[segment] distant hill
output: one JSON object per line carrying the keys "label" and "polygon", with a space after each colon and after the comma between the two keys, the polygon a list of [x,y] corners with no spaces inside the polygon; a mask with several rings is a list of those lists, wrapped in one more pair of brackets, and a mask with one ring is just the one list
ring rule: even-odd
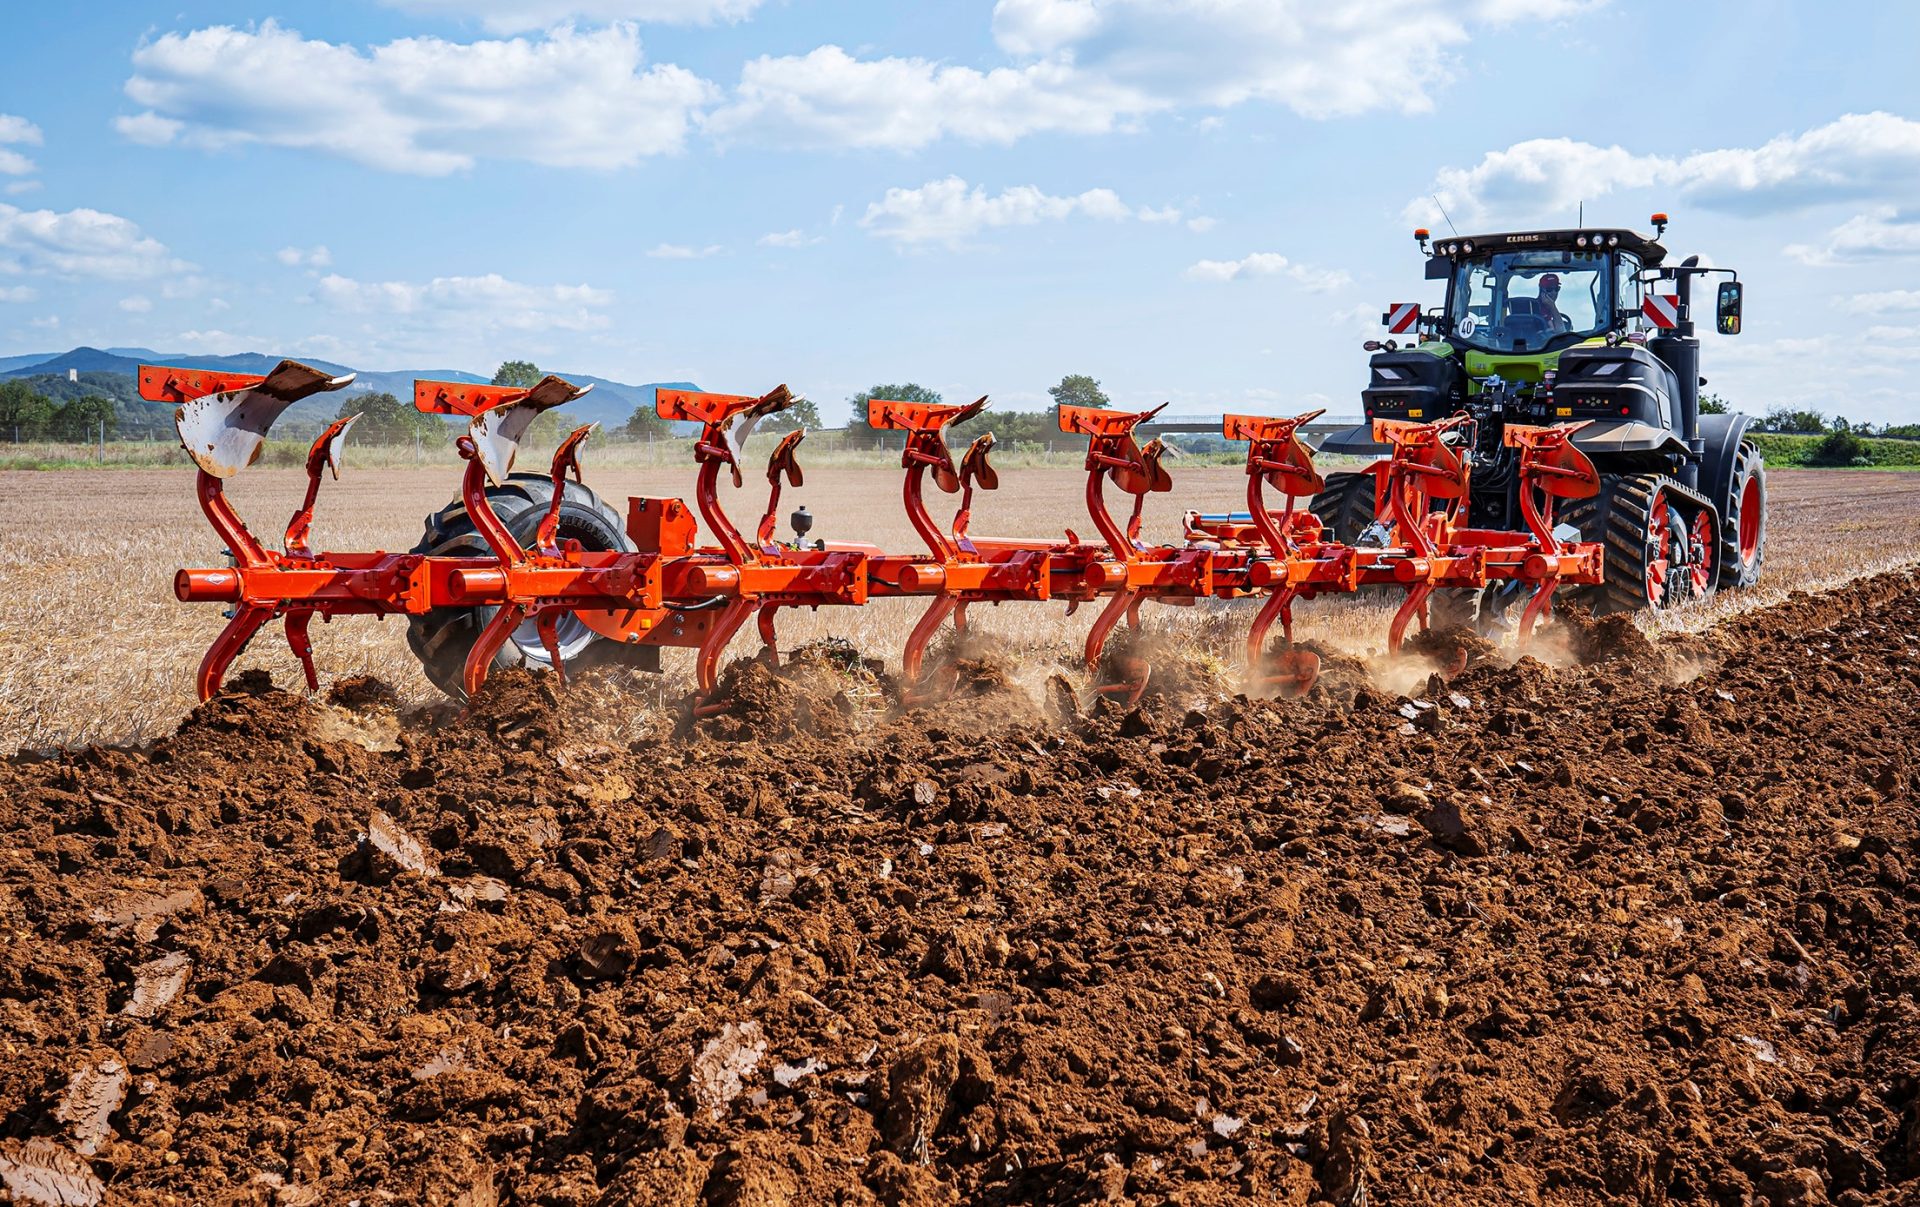
{"label": "distant hill", "polygon": [[[160,352],[138,347],[95,348],[82,346],[63,353],[26,355],[0,358],[0,377],[25,379],[42,393],[59,400],[85,393],[105,394],[121,405],[123,434],[141,433],[151,427],[160,408],[138,401],[132,384],[139,364],[156,363],[189,368],[245,373],[266,373],[283,358],[257,352],[218,356]],[[454,369],[359,370],[333,362],[308,357],[305,362],[332,374],[356,373],[355,381],[340,394],[320,396],[292,406],[276,427],[275,435],[313,434],[337,412],[341,398],[364,392],[388,392],[404,401],[410,400],[415,379],[483,383],[490,376]],[[598,422],[610,430],[622,427],[638,406],[652,405],[656,388],[699,389],[692,382],[623,383],[589,374],[559,371],[559,376],[594,389],[567,409],[566,417],[577,423]],[[69,369],[79,372],[80,384],[67,381]]]}

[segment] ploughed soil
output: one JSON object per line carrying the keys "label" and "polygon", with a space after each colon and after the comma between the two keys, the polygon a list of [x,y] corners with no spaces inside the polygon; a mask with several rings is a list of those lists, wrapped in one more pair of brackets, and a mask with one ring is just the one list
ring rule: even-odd
{"label": "ploughed soil", "polygon": [[399,720],[376,684],[305,698],[248,677],[149,750],[96,749],[0,767],[0,1196],[31,1203],[1164,1203],[1913,1203],[1920,1195],[1919,765],[1920,593],[1912,576],[1886,575],[1740,617],[1696,639],[1649,645],[1634,630],[1568,618],[1573,669],[1484,658],[1403,698],[1340,663],[1302,700],[1149,697],[1137,708],[1079,707],[1064,682],[1032,701],[986,670],[963,668],[953,700],[900,717],[856,655],[810,659],[793,675],[733,667],[726,712],[623,747],[595,735],[541,679],[503,675],[467,714]]}

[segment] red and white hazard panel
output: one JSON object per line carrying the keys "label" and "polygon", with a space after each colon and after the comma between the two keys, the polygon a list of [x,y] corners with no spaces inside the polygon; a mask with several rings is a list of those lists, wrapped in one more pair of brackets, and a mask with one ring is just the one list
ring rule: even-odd
{"label": "red and white hazard panel", "polygon": [[1677,327],[1679,320],[1679,300],[1677,296],[1648,293],[1644,299],[1642,309],[1645,316],[1654,326],[1663,329],[1671,329]]}
{"label": "red and white hazard panel", "polygon": [[1419,303],[1391,303],[1384,317],[1384,321],[1390,333],[1399,334],[1410,332],[1415,328],[1419,315]]}

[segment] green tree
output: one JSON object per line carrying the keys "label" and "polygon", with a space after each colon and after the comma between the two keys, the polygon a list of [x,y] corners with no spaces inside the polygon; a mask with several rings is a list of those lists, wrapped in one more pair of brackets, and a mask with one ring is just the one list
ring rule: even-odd
{"label": "green tree", "polygon": [[408,444],[419,438],[428,441],[438,441],[449,436],[449,427],[439,419],[422,413],[387,392],[368,392],[343,399],[335,419],[357,414],[361,416],[353,427],[350,438],[373,444]]}
{"label": "green tree", "polygon": [[1053,399],[1054,404],[1049,413],[1049,418],[1057,421],[1058,407],[1065,405],[1105,408],[1110,406],[1110,399],[1100,388],[1100,382],[1084,374],[1065,375],[1059,384],[1048,388],[1048,393]]}
{"label": "green tree", "polygon": [[47,427],[52,439],[77,443],[90,441],[99,437],[101,424],[105,423],[105,435],[112,435],[117,425],[117,414],[112,400],[97,395],[87,395],[64,403],[53,409]]}
{"label": "green tree", "polygon": [[803,428],[810,431],[820,429],[823,424],[816,405],[811,399],[802,397],[796,399],[790,407],[765,419],[760,426],[762,430],[775,433],[784,433]]}
{"label": "green tree", "polygon": [[671,424],[659,416],[655,401],[650,400],[637,406],[623,429],[628,437],[640,441],[663,438],[671,434]]}
{"label": "green tree", "polygon": [[522,360],[511,360],[501,363],[492,379],[491,385],[521,388],[529,388],[541,381],[544,376],[533,362]]}
{"label": "green tree", "polygon": [[1699,397],[1699,414],[1728,414],[1730,410],[1729,404],[1717,394],[1704,394]]}
{"label": "green tree", "polygon": [[0,381],[0,439],[23,441],[40,439],[45,436],[54,414],[54,406],[50,400],[20,380]]}
{"label": "green tree", "polygon": [[1768,412],[1761,426],[1769,432],[1825,434],[1829,429],[1824,415],[1817,411],[1776,407]]}
{"label": "green tree", "polygon": [[1863,465],[1870,463],[1866,442],[1858,435],[1849,430],[1843,428],[1834,431],[1825,436],[1816,447],[1810,459],[1813,464],[1828,466],[1840,466]]}

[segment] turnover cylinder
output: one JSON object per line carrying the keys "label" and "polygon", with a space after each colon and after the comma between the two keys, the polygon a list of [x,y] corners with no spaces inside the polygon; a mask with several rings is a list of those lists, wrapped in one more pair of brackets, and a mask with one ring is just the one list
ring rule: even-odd
{"label": "turnover cylinder", "polygon": [[238,602],[242,595],[241,579],[237,570],[229,568],[217,569],[182,569],[176,572],[174,583],[176,598],[183,602]]}

